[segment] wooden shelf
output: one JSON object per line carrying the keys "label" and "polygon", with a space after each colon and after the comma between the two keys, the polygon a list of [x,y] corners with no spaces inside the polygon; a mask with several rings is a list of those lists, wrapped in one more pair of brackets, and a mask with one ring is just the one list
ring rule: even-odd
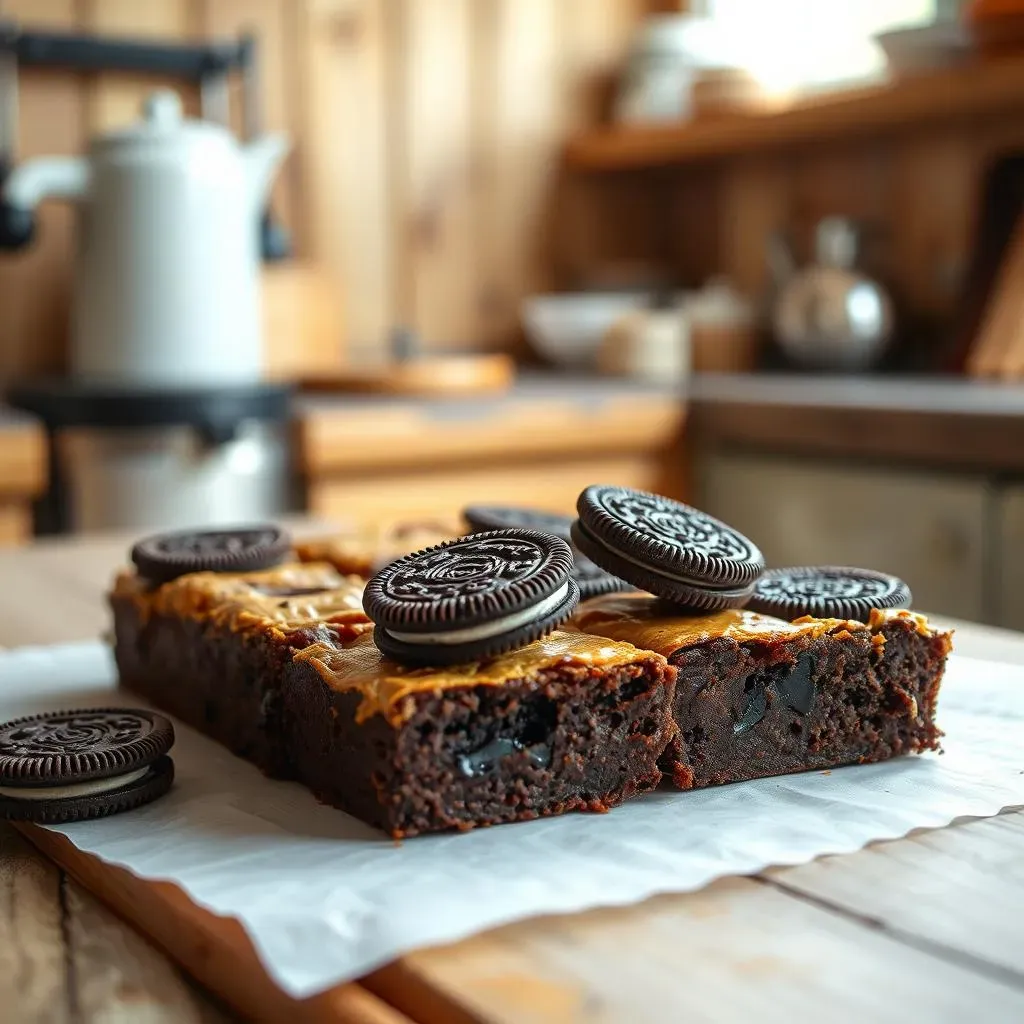
{"label": "wooden shelf", "polygon": [[779,111],[730,116],[672,126],[616,128],[587,133],[570,140],[566,154],[569,164],[578,169],[599,172],[687,164],[761,150],[775,149],[846,137],[878,135],[925,123],[969,118],[1024,108],[1024,55],[911,78],[890,84],[840,93],[797,103]]}

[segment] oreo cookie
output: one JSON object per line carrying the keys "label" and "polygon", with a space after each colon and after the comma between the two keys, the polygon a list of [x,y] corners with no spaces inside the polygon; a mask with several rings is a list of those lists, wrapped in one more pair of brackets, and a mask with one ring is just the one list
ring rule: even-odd
{"label": "oreo cookie", "polygon": [[468,506],[463,511],[463,516],[473,532],[481,532],[515,528],[529,529],[551,534],[569,542],[569,531],[572,521],[571,517],[528,508],[507,506]]}
{"label": "oreo cookie", "polygon": [[139,807],[167,793],[174,780],[173,762],[166,756],[174,741],[173,727],[166,717],[141,709],[103,709],[49,713],[21,718],[0,725],[0,818],[50,824],[102,817]]}
{"label": "oreo cookie", "polygon": [[568,544],[550,534],[528,529],[509,529],[468,535],[397,559],[368,580],[363,597],[364,610],[375,623],[375,643],[386,656],[410,665],[435,666],[487,659],[541,638],[569,617],[579,601],[579,588],[571,576],[572,554]]}
{"label": "oreo cookie", "polygon": [[473,532],[497,530],[511,528],[525,528],[551,534],[563,540],[573,548],[574,565],[571,574],[579,587],[582,601],[603,594],[630,589],[627,583],[606,572],[575,548],[571,540],[572,517],[525,508],[502,506],[469,506],[463,510],[463,517]]}
{"label": "oreo cookie", "polygon": [[576,547],[606,571],[661,598],[694,611],[711,611],[744,606],[764,568],[764,560],[757,546],[733,528],[691,506],[655,494],[622,487],[595,484],[581,493],[577,505],[579,518],[573,523],[571,534]]}
{"label": "oreo cookie", "polygon": [[146,537],[135,544],[131,551],[131,559],[140,574],[154,583],[164,583],[186,574],[205,571],[238,573],[269,569],[283,561],[291,550],[291,539],[285,531],[273,524],[259,524],[229,529],[164,533]]}
{"label": "oreo cookie", "polygon": [[837,566],[783,568],[770,570],[758,581],[748,607],[759,612],[789,621],[807,615],[819,618],[866,620],[872,609],[909,608],[912,601],[912,594],[907,584],[895,576],[871,570]]}

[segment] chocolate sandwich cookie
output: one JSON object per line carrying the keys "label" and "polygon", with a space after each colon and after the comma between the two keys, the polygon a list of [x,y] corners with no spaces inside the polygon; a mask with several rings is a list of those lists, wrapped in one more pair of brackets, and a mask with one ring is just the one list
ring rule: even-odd
{"label": "chocolate sandwich cookie", "polygon": [[515,528],[529,529],[551,534],[569,542],[569,531],[572,521],[571,517],[529,508],[508,506],[468,506],[463,511],[463,517],[473,532],[481,532]]}
{"label": "chocolate sandwich cookie", "polygon": [[463,516],[473,532],[477,532],[513,528],[527,528],[556,536],[568,543],[573,550],[574,564],[571,574],[580,589],[581,601],[604,594],[630,589],[629,585],[624,581],[606,572],[574,547],[571,538],[572,517],[532,509],[503,506],[469,506],[463,510]]}
{"label": "chocolate sandwich cookie", "polygon": [[183,575],[204,571],[239,573],[269,569],[283,561],[290,551],[291,539],[284,530],[270,523],[228,529],[201,531],[182,531],[155,535],[142,539],[132,547],[131,558],[140,575],[155,583],[164,583]]}
{"label": "chocolate sandwich cookie", "polygon": [[571,576],[572,554],[568,544],[551,534],[525,529],[510,529],[470,535],[402,557],[381,570],[367,583],[362,600],[365,612],[375,623],[374,640],[386,656],[410,665],[443,665],[487,659],[539,639],[569,617],[579,601],[579,588]]}
{"label": "chocolate sandwich cookie", "polygon": [[744,606],[765,566],[759,549],[742,534],[716,519],[688,505],[655,494],[622,487],[595,484],[581,493],[577,505],[579,518],[572,524],[572,538],[577,548],[606,571],[638,587],[688,609],[711,611]]}
{"label": "chocolate sandwich cookie", "polygon": [[48,713],[16,719],[0,726],[0,818],[50,824],[101,817],[136,808],[167,793],[174,779],[173,761],[166,756],[174,741],[173,725],[164,716],[142,709],[104,709]]}
{"label": "chocolate sandwich cookie", "polygon": [[767,571],[757,583],[748,607],[752,610],[790,621],[808,615],[818,618],[834,618],[866,621],[872,609],[909,608],[913,596],[906,583],[894,576],[880,572],[852,567],[826,566],[776,568]]}

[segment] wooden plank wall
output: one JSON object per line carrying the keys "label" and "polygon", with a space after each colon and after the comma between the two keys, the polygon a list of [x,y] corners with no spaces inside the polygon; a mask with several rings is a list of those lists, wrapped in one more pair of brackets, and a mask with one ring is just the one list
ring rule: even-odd
{"label": "wooden plank wall", "polygon": [[[549,226],[555,223],[557,152],[567,130],[585,123],[594,110],[594,84],[616,67],[645,0],[0,0],[0,12],[25,24],[184,40],[254,28],[261,37],[265,125],[289,131],[296,144],[274,192],[274,209],[293,236],[298,254],[326,266],[344,293],[352,349],[379,346],[391,325],[412,324],[430,345],[484,348],[508,347],[517,337],[517,306],[523,294],[551,285],[554,261]],[[0,384],[20,375],[63,368],[74,217],[68,208],[49,203],[32,252],[0,255]],[[94,132],[132,120],[152,82],[37,71],[22,73],[18,157],[78,151]]]}

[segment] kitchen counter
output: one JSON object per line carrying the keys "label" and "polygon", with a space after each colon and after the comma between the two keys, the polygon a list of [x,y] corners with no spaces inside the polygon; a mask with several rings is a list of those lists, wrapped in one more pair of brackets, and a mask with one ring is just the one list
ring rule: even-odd
{"label": "kitchen counter", "polygon": [[726,444],[772,451],[938,466],[943,468],[994,471],[1024,471],[1024,385],[968,380],[960,378],[833,376],[782,374],[697,374],[688,388],[690,439],[700,444]]}

